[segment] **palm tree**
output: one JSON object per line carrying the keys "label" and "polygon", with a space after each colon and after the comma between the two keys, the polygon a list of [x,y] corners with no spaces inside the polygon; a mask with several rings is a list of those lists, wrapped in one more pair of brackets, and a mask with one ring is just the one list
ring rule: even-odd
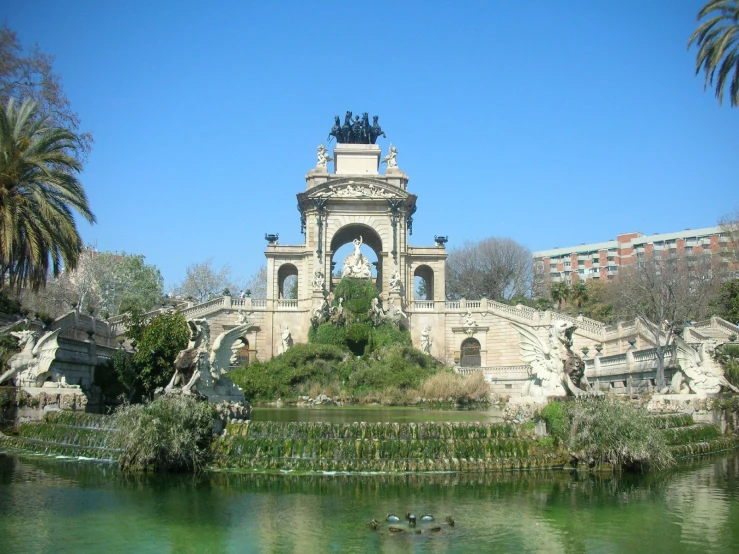
{"label": "palm tree", "polygon": [[570,299],[575,302],[578,309],[579,310],[584,302],[586,302],[589,298],[587,285],[583,282],[579,281],[573,285],[570,292]]}
{"label": "palm tree", "polygon": [[85,192],[76,176],[81,169],[81,163],[74,157],[80,144],[75,134],[65,129],[50,125],[47,118],[39,114],[35,103],[27,101],[19,106],[11,98],[4,107],[0,107],[0,287],[7,285],[17,289],[29,285],[34,291],[44,286],[50,270],[56,277],[63,267],[74,269],[83,245],[74,220],[73,209],[92,224],[96,218],[90,210]]}
{"label": "palm tree", "polygon": [[563,302],[566,301],[570,294],[570,288],[569,284],[565,281],[561,281],[555,283],[551,285],[550,290],[550,294],[552,301],[556,302],[559,310],[561,310]]}
{"label": "palm tree", "polygon": [[715,85],[715,93],[720,105],[724,95],[725,84],[729,81],[729,97],[731,106],[739,106],[739,0],[709,0],[700,11],[697,16],[697,21],[706,18],[691,36],[688,45],[688,49],[695,43],[698,47],[696,63],[696,76],[702,69],[705,74],[704,88]]}

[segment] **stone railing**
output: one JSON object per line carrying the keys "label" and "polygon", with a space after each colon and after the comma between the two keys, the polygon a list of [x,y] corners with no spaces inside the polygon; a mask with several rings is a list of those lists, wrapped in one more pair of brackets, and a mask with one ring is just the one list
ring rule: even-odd
{"label": "stone railing", "polygon": [[482,372],[487,381],[494,380],[524,380],[529,377],[531,369],[530,365],[518,365],[516,366],[501,366],[479,367],[455,367],[455,371],[462,375],[470,375],[477,372]]}
{"label": "stone railing", "polygon": [[466,307],[470,309],[476,308],[480,308],[482,303],[482,301],[468,301],[470,300],[466,301]]}
{"label": "stone railing", "polygon": [[412,301],[412,311],[425,310],[433,310],[435,305],[434,301]]}
{"label": "stone railing", "polygon": [[461,309],[461,302],[459,301],[446,301],[445,306],[447,310]]}
{"label": "stone railing", "polygon": [[277,305],[279,309],[298,309],[298,299],[279,299]]}
{"label": "stone railing", "polygon": [[109,323],[95,318],[91,316],[71,311],[53,321],[49,327],[49,330],[55,330],[60,329],[62,333],[72,328],[86,332],[92,332],[102,337],[106,337],[110,336],[111,330]]}
{"label": "stone railing", "polygon": [[599,338],[605,338],[605,324],[586,318],[577,318],[558,312],[552,312],[552,320],[557,319],[567,321],[575,325],[579,330],[588,332]]}
{"label": "stone railing", "polygon": [[266,299],[252,299],[252,307],[257,308],[266,308],[266,303],[267,303]]}
{"label": "stone railing", "polygon": [[227,298],[229,306],[231,305],[231,297],[222,296],[212,300],[196,305],[186,309],[181,312],[188,320],[211,311],[227,304]]}
{"label": "stone railing", "polygon": [[735,334],[739,335],[739,326],[733,324],[721,318],[715,317],[717,318],[712,318],[716,321],[717,326],[730,333],[731,334]]}
{"label": "stone railing", "polygon": [[518,317],[533,321],[539,312],[531,308],[521,305],[513,306],[493,301],[488,301],[488,306],[491,311],[501,313],[509,314]]}

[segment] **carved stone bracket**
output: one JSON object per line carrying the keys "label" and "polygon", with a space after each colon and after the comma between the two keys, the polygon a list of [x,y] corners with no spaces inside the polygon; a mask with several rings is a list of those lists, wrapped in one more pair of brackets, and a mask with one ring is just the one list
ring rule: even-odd
{"label": "carved stone bracket", "polygon": [[316,252],[319,259],[321,258],[323,251],[322,252],[323,226],[324,218],[327,211],[325,207],[328,202],[328,198],[312,198],[311,201],[312,205],[317,209],[317,221],[318,239],[317,250]]}
{"label": "carved stone bracket", "polygon": [[404,204],[404,200],[389,199],[387,200],[390,211],[391,224],[393,231],[393,247],[391,253],[397,265],[397,228],[401,210]]}
{"label": "carved stone bracket", "polygon": [[463,333],[470,337],[472,337],[475,333],[480,332],[486,333],[489,329],[489,326],[467,326],[463,327],[452,327],[452,333]]}

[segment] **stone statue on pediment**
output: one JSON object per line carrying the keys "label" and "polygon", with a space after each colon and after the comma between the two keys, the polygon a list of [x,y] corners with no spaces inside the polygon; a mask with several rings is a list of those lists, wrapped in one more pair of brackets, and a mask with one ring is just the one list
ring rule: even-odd
{"label": "stone statue on pediment", "polygon": [[317,151],[317,161],[316,168],[326,168],[328,162],[333,161],[333,158],[329,155],[328,151],[323,144],[319,144]]}
{"label": "stone statue on pediment", "polygon": [[397,155],[397,149],[390,143],[388,154],[383,158],[382,163],[387,163],[388,168],[397,168],[397,163],[396,159]]}

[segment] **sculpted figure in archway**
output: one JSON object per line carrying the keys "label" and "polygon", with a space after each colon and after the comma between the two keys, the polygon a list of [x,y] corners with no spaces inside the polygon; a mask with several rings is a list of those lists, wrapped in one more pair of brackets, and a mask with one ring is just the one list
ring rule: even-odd
{"label": "sculpted figure in archway", "polygon": [[346,257],[343,262],[342,277],[367,278],[371,277],[370,261],[361,252],[360,248],[362,244],[361,234],[358,239],[353,240],[354,249],[353,253]]}

